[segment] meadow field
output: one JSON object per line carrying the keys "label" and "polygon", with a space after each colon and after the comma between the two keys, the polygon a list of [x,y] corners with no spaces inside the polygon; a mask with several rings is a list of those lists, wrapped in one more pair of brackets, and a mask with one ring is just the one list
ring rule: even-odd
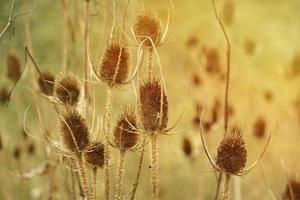
{"label": "meadow field", "polygon": [[300,200],[300,148],[300,0],[292,0],[119,0],[0,0],[0,200],[59,199],[86,199],[189,200],[231,199],[238,200]]}

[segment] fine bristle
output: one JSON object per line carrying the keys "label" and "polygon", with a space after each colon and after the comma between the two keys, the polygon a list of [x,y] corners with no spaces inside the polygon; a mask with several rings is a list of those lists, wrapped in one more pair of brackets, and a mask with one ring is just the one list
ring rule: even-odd
{"label": "fine bristle", "polygon": [[6,88],[5,87],[1,87],[0,90],[0,103],[3,104],[8,100],[8,92]]}
{"label": "fine bristle", "polygon": [[78,103],[80,94],[80,86],[76,78],[71,76],[68,76],[64,77],[59,81],[55,83],[55,93],[57,98],[64,104],[72,105],[72,106]]}
{"label": "fine bristle", "polygon": [[300,182],[296,180],[292,179],[292,181],[291,179],[287,185],[286,184],[285,190],[283,194],[283,200],[299,200],[300,198]]}
{"label": "fine bristle", "polygon": [[236,174],[242,171],[246,164],[247,154],[244,141],[242,137],[242,134],[238,131],[233,131],[228,134],[222,141],[219,146],[217,150],[217,155],[216,164],[223,170],[228,173],[235,174]]}
{"label": "fine bristle", "polygon": [[161,28],[159,20],[155,17],[149,13],[145,12],[142,12],[136,16],[134,27],[134,32],[138,41],[140,42],[144,41],[143,46],[147,47],[151,47],[153,46],[150,40],[148,39],[146,40],[145,41],[146,38],[147,37],[151,38],[152,42],[153,42],[154,46],[159,46],[161,38]]}
{"label": "fine bristle", "polygon": [[60,127],[63,138],[63,140],[66,146],[72,151],[84,150],[89,144],[89,131],[84,118],[76,111],[72,111],[67,113],[66,113],[60,123]]}
{"label": "fine bristle", "polygon": [[[162,89],[160,81],[156,79],[151,79],[153,80],[148,80],[140,86],[139,93],[140,91],[140,107],[141,119],[144,129],[148,131],[160,131],[166,128],[167,127],[168,117],[168,103],[167,98],[164,91],[162,93]],[[161,108],[161,103],[162,105],[162,111]]]}
{"label": "fine bristle", "polygon": [[46,95],[48,96],[52,96],[54,92],[54,80],[55,80],[53,75],[50,73],[46,71],[44,73],[43,71],[41,75],[38,79],[38,84],[41,92]]}
{"label": "fine bristle", "polygon": [[19,60],[16,56],[12,55],[8,55],[7,58],[7,79],[8,77],[11,81],[15,82],[20,77],[21,73],[21,66]]}
{"label": "fine bristle", "polygon": [[104,164],[104,145],[102,143],[98,142],[96,142],[88,148],[85,154],[86,162],[95,167],[97,167],[102,168]]}
{"label": "fine bristle", "polygon": [[121,84],[125,82],[127,78],[129,70],[129,54],[128,49],[125,43],[126,42],[118,41],[113,41],[108,45],[102,58],[100,62],[100,76],[102,80],[110,86]]}
{"label": "fine bristle", "polygon": [[182,141],[182,149],[184,153],[187,157],[190,157],[192,154],[192,144],[190,140],[186,137],[184,137]]}
{"label": "fine bristle", "polygon": [[136,132],[137,131],[136,118],[134,111],[130,110],[127,110],[120,115],[115,128],[114,131],[114,142],[116,146],[120,149],[124,150],[129,149],[133,147],[137,144],[138,136]]}

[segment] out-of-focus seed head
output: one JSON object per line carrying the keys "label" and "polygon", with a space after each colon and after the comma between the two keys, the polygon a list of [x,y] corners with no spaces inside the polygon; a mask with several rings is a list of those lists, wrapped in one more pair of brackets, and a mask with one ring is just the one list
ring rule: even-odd
{"label": "out-of-focus seed head", "polygon": [[140,109],[141,119],[144,129],[151,132],[155,131],[159,131],[164,129],[167,127],[168,117],[168,103],[167,98],[163,89],[162,88],[160,81],[154,78],[155,79],[152,79],[148,80],[141,85],[139,90],[140,98]]}
{"label": "out-of-focus seed head", "polygon": [[196,86],[201,86],[202,82],[201,76],[199,74],[195,73],[192,78],[192,80],[193,86],[198,87]]}
{"label": "out-of-focus seed head", "polygon": [[76,111],[71,111],[66,113],[60,123],[60,128],[62,135],[64,144],[67,146],[70,151],[74,152],[79,150],[82,151],[86,149],[90,143],[89,136],[89,131],[84,118]]}
{"label": "out-of-focus seed head", "polygon": [[212,108],[211,113],[212,116],[210,117],[212,117],[211,122],[213,124],[217,122],[219,118],[220,108],[221,110],[221,104],[219,100],[217,99],[216,99]]}
{"label": "out-of-focus seed head", "polygon": [[182,149],[184,153],[187,157],[189,157],[193,154],[192,153],[193,150],[191,141],[186,137],[184,137],[182,141]]}
{"label": "out-of-focus seed head", "polygon": [[104,164],[104,145],[102,143],[98,142],[96,142],[88,148],[85,154],[86,159],[87,163],[88,163],[94,167],[97,167],[102,168]]}
{"label": "out-of-focus seed head", "polygon": [[290,180],[287,184],[285,188],[285,190],[282,197],[283,197],[283,200],[296,200],[300,199],[300,182],[294,179]]}
{"label": "out-of-focus seed head", "polygon": [[75,77],[69,76],[64,76],[66,77],[62,77],[61,80],[57,81],[54,88],[56,97],[64,104],[73,106],[77,104],[79,100],[80,92],[80,87],[79,83]]}
{"label": "out-of-focus seed head", "polygon": [[12,55],[8,55],[7,58],[7,79],[8,77],[11,81],[15,82],[20,77],[21,73],[21,67],[19,59],[16,56]]}
{"label": "out-of-focus seed head", "polygon": [[253,133],[257,138],[261,138],[265,136],[266,128],[266,124],[265,120],[261,117],[259,118],[255,121],[253,129]]}
{"label": "out-of-focus seed head", "polygon": [[109,86],[113,86],[124,83],[126,80],[128,75],[129,69],[129,52],[125,42],[119,40],[115,40],[110,43],[107,47],[103,56],[100,62],[100,76],[103,82],[107,83]]}
{"label": "out-of-focus seed head", "polygon": [[41,92],[46,95],[48,96],[52,96],[54,92],[54,83],[55,79],[53,75],[50,73],[46,71],[44,73],[43,71],[41,75],[38,79],[38,84]]}
{"label": "out-of-focus seed head", "polygon": [[28,146],[27,151],[29,155],[31,155],[35,154],[35,147],[34,143],[30,143]]}
{"label": "out-of-focus seed head", "polygon": [[133,110],[126,109],[119,117],[115,128],[114,129],[114,142],[117,147],[122,150],[126,150],[131,148],[135,146],[137,143],[138,138],[137,129],[136,117]]}
{"label": "out-of-focus seed head", "polygon": [[217,150],[217,157],[216,162],[217,166],[218,166],[227,173],[236,174],[242,171],[246,164],[247,157],[247,153],[242,135],[239,131],[233,131],[235,132],[230,132],[222,141],[219,146]]}
{"label": "out-of-focus seed head", "polygon": [[161,41],[161,27],[160,23],[158,19],[148,12],[142,12],[138,14],[137,15],[135,19],[134,30],[135,35],[137,39],[140,43],[145,40],[143,46],[145,47],[152,48],[153,46],[150,40],[148,38],[146,41],[146,37],[151,38],[152,42],[153,42],[154,46],[159,46]]}
{"label": "out-of-focus seed head", "polygon": [[16,146],[18,147],[15,147],[13,154],[14,158],[17,160],[19,160],[21,156],[21,151],[20,147]]}
{"label": "out-of-focus seed head", "polygon": [[9,96],[7,89],[5,87],[1,87],[0,90],[0,103],[2,104],[6,103],[8,99],[8,94]]}
{"label": "out-of-focus seed head", "polygon": [[195,36],[190,36],[187,41],[186,44],[187,48],[192,48],[197,47],[197,46],[199,42],[197,37]]}

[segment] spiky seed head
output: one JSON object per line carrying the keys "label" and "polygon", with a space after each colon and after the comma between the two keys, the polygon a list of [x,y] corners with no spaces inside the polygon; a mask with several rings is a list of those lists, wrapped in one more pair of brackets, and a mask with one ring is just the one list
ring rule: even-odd
{"label": "spiky seed head", "polygon": [[151,38],[152,42],[153,42],[154,46],[159,46],[161,41],[161,26],[159,20],[150,13],[148,12],[142,12],[138,14],[137,15],[135,19],[134,30],[135,35],[137,39],[140,43],[145,40],[143,44],[144,47],[152,48],[152,44],[150,40],[145,37]]}
{"label": "spiky seed head", "polygon": [[261,138],[265,136],[266,128],[266,124],[265,120],[261,117],[260,117],[255,121],[254,125],[253,130],[254,135],[258,138]]}
{"label": "spiky seed head", "polygon": [[54,92],[54,83],[55,79],[53,75],[49,72],[45,71],[46,72],[42,72],[41,76],[38,79],[38,84],[41,92],[46,95],[48,96],[52,96]]}
{"label": "spiky seed head", "polygon": [[70,151],[74,152],[79,150],[82,151],[86,149],[90,143],[89,136],[89,131],[84,118],[76,111],[71,111],[66,113],[60,123],[60,128],[64,143]]}
{"label": "spiky seed head", "polygon": [[236,174],[242,171],[246,164],[247,154],[244,141],[240,132],[236,131],[234,132],[230,132],[222,141],[219,146],[217,150],[217,157],[216,162],[217,166],[218,166],[227,173]]}
{"label": "spiky seed head", "polygon": [[11,81],[15,82],[20,77],[21,73],[21,67],[19,59],[14,55],[8,55],[7,58],[7,79],[8,77]]}
{"label": "spiky seed head", "polygon": [[0,103],[3,104],[8,100],[8,92],[6,88],[5,87],[1,87],[0,90]]}
{"label": "spiky seed head", "polygon": [[86,159],[87,163],[88,163],[94,167],[97,167],[102,168],[104,164],[104,145],[102,143],[98,142],[92,144],[87,150],[85,154]]}
{"label": "spiky seed head", "polygon": [[79,100],[80,92],[80,87],[79,83],[75,77],[69,76],[65,76],[60,80],[55,83],[55,87],[54,88],[56,97],[64,104],[73,106],[77,104]]}
{"label": "spiky seed head", "polygon": [[129,70],[129,52],[125,42],[123,41],[118,40],[114,40],[108,45],[102,58],[100,62],[100,76],[103,82],[107,83],[110,87],[121,84],[125,82],[127,78]]}
{"label": "spiky seed head", "polygon": [[131,148],[133,147],[137,144],[138,136],[136,131],[137,128],[136,117],[134,113],[134,110],[127,109],[123,112],[122,112],[118,119],[113,133],[114,135],[114,142],[117,147],[122,150],[126,150]]}
{"label": "spiky seed head", "polygon": [[290,180],[289,179],[289,184],[288,182],[285,188],[285,190],[283,194],[283,200],[296,200],[300,199],[300,182],[294,179]]}
{"label": "spiky seed head", "polygon": [[187,157],[190,157],[192,154],[192,149],[193,151],[192,144],[189,138],[185,137],[184,137],[182,141],[182,149],[184,153]]}
{"label": "spiky seed head", "polygon": [[[160,131],[166,128],[167,127],[168,117],[168,103],[166,95],[164,89],[163,89],[159,80],[155,78],[148,80],[141,84],[139,91],[140,99],[140,109],[141,119],[144,129],[151,132],[156,131]],[[162,108],[161,106],[162,103]]]}

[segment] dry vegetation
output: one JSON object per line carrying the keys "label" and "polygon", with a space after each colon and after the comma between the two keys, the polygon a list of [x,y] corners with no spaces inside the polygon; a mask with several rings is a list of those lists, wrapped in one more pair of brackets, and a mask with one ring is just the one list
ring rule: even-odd
{"label": "dry vegetation", "polygon": [[299,154],[300,106],[299,86],[300,66],[300,4],[298,0],[284,1],[234,0],[168,1],[146,0],[142,1],[76,0],[33,1],[28,0],[6,0],[0,2],[0,136],[0,199],[8,200],[27,199],[85,199],[89,200],[158,199],[186,200],[199,199],[273,199],[300,200]]}

